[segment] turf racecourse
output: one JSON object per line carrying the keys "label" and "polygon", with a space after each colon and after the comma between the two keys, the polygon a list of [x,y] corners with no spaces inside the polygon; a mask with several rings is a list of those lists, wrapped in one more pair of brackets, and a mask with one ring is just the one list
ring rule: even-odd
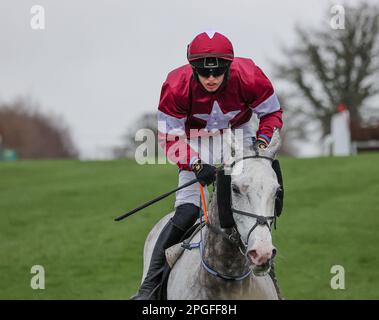
{"label": "turf racecourse", "polygon": [[[144,239],[156,221],[173,208],[173,196],[158,203],[121,222],[113,222],[114,217],[174,187],[177,182],[177,168],[170,165],[156,165],[140,166],[131,161],[87,162],[60,161],[21,161],[12,163],[0,162],[0,299],[128,299],[138,287],[142,270],[142,254]],[[379,154],[367,154],[348,158],[281,159],[285,183],[285,208],[274,235],[274,242],[279,251],[276,260],[279,283],[285,299],[379,299],[379,249]],[[46,275],[45,290],[32,290],[30,286],[31,275],[30,270],[33,265],[43,265]],[[331,290],[330,283],[332,276],[330,270],[333,265],[342,265],[345,270],[345,290]]]}

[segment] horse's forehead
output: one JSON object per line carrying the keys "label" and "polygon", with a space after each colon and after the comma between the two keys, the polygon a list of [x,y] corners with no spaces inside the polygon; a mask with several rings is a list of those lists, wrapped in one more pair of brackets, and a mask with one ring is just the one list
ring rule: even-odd
{"label": "horse's forehead", "polygon": [[263,181],[270,182],[271,178],[274,178],[274,172],[272,168],[268,165],[259,160],[257,161],[251,160],[253,161],[245,161],[238,163],[235,169],[238,174],[232,174],[232,182],[238,184],[249,184],[254,181],[256,182]]}

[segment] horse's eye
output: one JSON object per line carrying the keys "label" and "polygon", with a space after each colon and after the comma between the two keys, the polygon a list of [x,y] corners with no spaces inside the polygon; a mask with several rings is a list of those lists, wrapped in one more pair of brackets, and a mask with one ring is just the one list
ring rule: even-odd
{"label": "horse's eye", "polygon": [[232,185],[232,189],[234,193],[240,194],[240,190],[239,189],[236,185]]}

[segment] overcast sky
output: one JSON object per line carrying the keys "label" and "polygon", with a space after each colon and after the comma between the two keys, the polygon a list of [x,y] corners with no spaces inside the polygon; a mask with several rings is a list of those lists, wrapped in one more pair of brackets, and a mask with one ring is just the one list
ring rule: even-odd
{"label": "overcast sky", "polygon": [[[157,108],[161,86],[169,71],[186,63],[186,46],[196,34],[206,29],[216,29],[226,34],[232,41],[236,56],[251,57],[270,78],[274,71],[269,62],[284,59],[279,49],[283,45],[293,43],[294,39],[293,29],[296,22],[307,27],[329,22],[323,18],[333,5],[342,1],[316,0],[211,0],[205,1],[197,0],[185,1],[179,0],[139,1],[117,0],[32,0],[0,0],[0,101],[8,102],[19,96],[28,96],[40,104],[42,109],[63,116],[83,157],[97,157],[111,147],[120,144],[120,138],[143,112],[154,112]],[[34,30],[30,27],[31,7],[37,4],[45,8],[46,25],[44,30]]]}

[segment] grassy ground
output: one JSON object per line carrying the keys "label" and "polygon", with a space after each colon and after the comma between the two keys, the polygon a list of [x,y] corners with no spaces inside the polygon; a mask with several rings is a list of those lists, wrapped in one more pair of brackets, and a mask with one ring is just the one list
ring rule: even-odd
{"label": "grassy ground", "polygon": [[[138,287],[142,270],[142,253],[144,240],[149,230],[159,218],[172,209],[173,197],[164,200],[121,222],[113,222],[114,217],[163,192],[169,190],[176,185],[177,169],[173,166],[140,166],[128,161],[97,162],[59,161],[21,161],[13,163],[0,163],[0,299],[127,299]],[[379,299],[378,243],[379,209],[379,153],[348,158],[292,159],[282,159],[281,164],[284,172],[286,199],[283,215],[278,222],[278,230],[274,231],[274,242],[279,250],[277,258],[277,274],[283,295],[288,299]],[[31,275],[30,270],[33,265],[44,265],[46,276],[46,290],[32,290],[30,286]],[[345,269],[345,290],[334,290],[330,289],[331,269],[332,265],[342,265]]]}

